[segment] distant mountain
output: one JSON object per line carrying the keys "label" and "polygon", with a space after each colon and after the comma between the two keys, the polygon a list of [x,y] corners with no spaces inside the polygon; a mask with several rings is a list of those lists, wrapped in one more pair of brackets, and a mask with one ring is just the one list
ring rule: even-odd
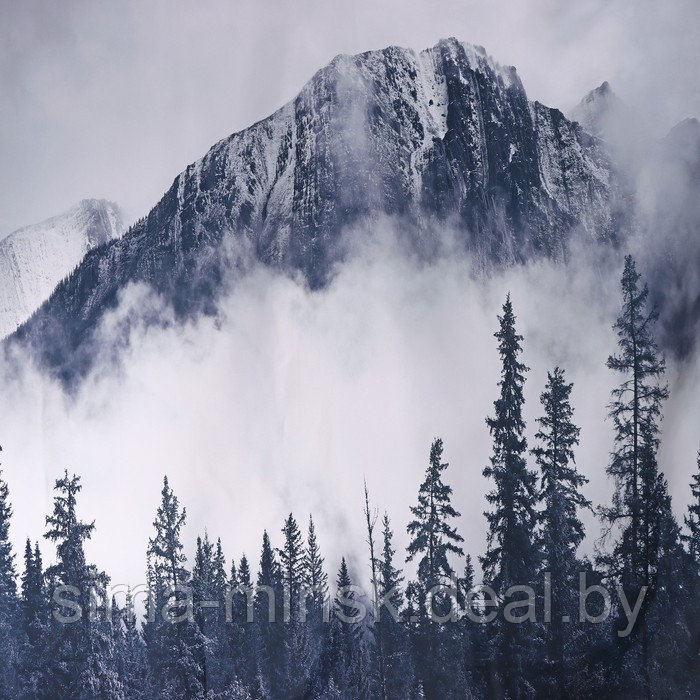
{"label": "distant mountain", "polygon": [[598,87],[586,94],[579,104],[571,110],[569,117],[581,124],[589,133],[597,137],[605,138],[610,130],[617,129],[621,121],[627,119],[627,108],[619,97],[615,94],[606,80]]}
{"label": "distant mountain", "polygon": [[121,212],[115,204],[102,200],[83,200],[67,212],[39,223],[22,228],[0,239],[0,338],[13,332],[30,317],[49,296],[59,282],[77,266],[88,251],[122,235],[124,230]]}
{"label": "distant mountain", "polygon": [[222,241],[244,239],[258,259],[285,272],[302,273],[312,288],[324,285],[352,242],[352,226],[387,216],[397,220],[408,245],[428,255],[438,231],[449,223],[470,253],[485,265],[505,264],[539,255],[563,257],[573,231],[583,232],[585,241],[614,241],[620,230],[620,191],[609,155],[600,142],[557,110],[529,100],[515,69],[498,65],[483,49],[448,39],[421,53],[394,47],[353,56],[339,56],[318,72],[292,101],[266,119],[217,143],[202,159],[187,167],[150,213],[123,236],[93,250],[15,337],[29,343],[39,360],[67,379],[81,373],[91,364],[93,330],[105,311],[115,306],[119,292],[130,282],[145,282],[169,299],[180,316],[214,309],[225,267],[218,251]]}

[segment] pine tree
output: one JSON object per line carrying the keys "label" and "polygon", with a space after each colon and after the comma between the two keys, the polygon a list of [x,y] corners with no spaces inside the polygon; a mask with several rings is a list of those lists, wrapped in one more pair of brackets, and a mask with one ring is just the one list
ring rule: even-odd
{"label": "pine tree", "polygon": [[700,449],[697,455],[697,468],[696,472],[692,477],[690,486],[692,498],[688,506],[688,513],[684,517],[684,521],[687,529],[687,533],[681,537],[687,546],[689,554],[695,563],[697,568],[696,573],[700,574]]}
{"label": "pine tree", "polygon": [[234,562],[231,568],[230,586],[232,593],[232,623],[228,624],[231,654],[233,661],[233,665],[237,678],[248,687],[252,686],[257,672],[255,633],[254,625],[249,622],[249,602],[253,602],[254,589],[252,583],[251,572],[247,557],[243,554],[237,570]]}
{"label": "pine tree", "polygon": [[283,525],[282,531],[284,538],[284,547],[278,550],[283,587],[288,613],[285,617],[285,622],[292,621],[297,621],[301,592],[304,575],[304,566],[305,556],[301,533],[291,512]]}
{"label": "pine tree", "polygon": [[130,699],[145,700],[151,696],[151,681],[147,662],[145,645],[139,630],[138,623],[134,608],[134,602],[131,589],[128,589],[124,608],[116,611],[119,615],[123,630],[118,643],[118,651],[120,674],[123,684],[125,697]]}
{"label": "pine tree", "polygon": [[307,638],[309,681],[313,686],[316,696],[322,692],[323,684],[322,673],[323,655],[328,642],[328,625],[324,623],[324,617],[328,612],[330,603],[328,596],[328,581],[313,519],[310,514],[304,561],[303,586],[306,597],[307,612],[305,629]]}
{"label": "pine tree", "polygon": [[454,626],[446,626],[436,621],[434,616],[447,617],[456,613],[455,573],[448,559],[448,554],[462,555],[463,551],[459,545],[463,540],[450,521],[460,515],[451,504],[452,488],[442,481],[442,474],[449,465],[442,462],[443,442],[437,437],[431,446],[429,463],[424,480],[419,489],[418,504],[410,508],[414,518],[406,527],[411,540],[408,546],[407,562],[419,556],[417,590],[419,611],[418,638],[415,643],[416,653],[416,669],[423,683],[424,690],[429,697],[443,697],[450,694],[456,678],[449,670],[455,651]]}
{"label": "pine tree", "polygon": [[155,608],[147,624],[151,629],[146,637],[149,644],[149,659],[156,685],[162,697],[195,696],[203,692],[203,671],[199,661],[202,657],[203,638],[191,615],[191,576],[185,565],[186,560],[181,539],[181,533],[186,517],[186,510],[181,507],[165,476],[161,496],[161,502],[154,522],[155,536],[149,540],[148,553],[150,573],[149,578],[150,595]]}
{"label": "pine tree", "polygon": [[[486,555],[481,559],[485,580],[496,592],[500,601],[504,601],[506,592],[513,586],[533,586],[539,559],[534,536],[536,519],[535,510],[537,497],[535,474],[527,468],[525,457],[527,446],[524,434],[525,424],[522,414],[524,400],[523,389],[527,368],[519,359],[522,337],[516,331],[512,304],[509,294],[503,307],[503,315],[498,317],[500,326],[496,334],[501,362],[500,396],[494,403],[495,415],[486,419],[493,441],[493,455],[483,474],[494,481],[494,489],[487,494],[487,500],[492,508],[486,515],[489,527]],[[505,693],[515,700],[531,693],[531,687],[525,675],[532,649],[531,641],[526,638],[526,625],[507,622],[500,615],[491,627],[494,661]]]}
{"label": "pine tree", "polygon": [[24,697],[44,697],[43,693],[48,685],[45,679],[49,623],[47,590],[45,586],[42,560],[38,542],[32,550],[31,542],[27,538],[24,555],[24,569],[21,580],[21,599],[23,640],[20,665],[21,685],[21,692]]}
{"label": "pine tree", "polygon": [[266,530],[263,534],[262,548],[256,584],[254,611],[256,639],[256,656],[258,667],[256,675],[260,675],[265,688],[274,697],[281,696],[285,683],[285,643],[282,620],[284,619],[283,602],[282,575]]}
{"label": "pine tree", "polygon": [[458,601],[462,614],[458,623],[460,636],[459,642],[460,650],[460,656],[457,668],[460,674],[460,686],[469,689],[474,697],[480,697],[484,695],[485,666],[488,659],[486,638],[484,632],[484,625],[476,621],[475,617],[480,611],[479,603],[475,602],[474,594],[475,576],[471,555],[466,554],[464,572],[458,583]]}
{"label": "pine tree", "polygon": [[[658,317],[656,309],[647,310],[648,288],[639,286],[640,276],[631,256],[627,256],[621,282],[623,300],[621,313],[614,326],[618,336],[619,355],[610,355],[607,362],[608,368],[623,375],[620,385],[613,390],[609,414],[613,421],[615,432],[615,443],[607,473],[614,479],[615,489],[612,505],[600,511],[610,533],[618,536],[611,551],[600,556],[599,561],[604,564],[610,577],[619,581],[629,600],[636,600],[643,590],[647,592],[639,617],[641,636],[639,660],[626,683],[638,686],[638,691],[649,697],[651,693],[649,672],[650,666],[649,633],[646,614],[654,594],[659,557],[658,534],[662,525],[661,516],[667,496],[665,482],[659,472],[656,459],[662,402],[669,396],[667,386],[662,382],[666,364],[653,339],[653,326]],[[627,650],[629,659],[635,654],[636,635],[630,637]]]}
{"label": "pine tree", "polygon": [[2,473],[0,470],[0,655],[3,659],[3,663],[0,667],[0,697],[10,697],[18,692],[17,666],[19,662],[17,629],[20,622],[20,612],[17,591],[16,573],[14,563],[14,555],[9,537],[9,529],[12,510],[9,498],[9,489],[7,484],[2,478]]}
{"label": "pine tree", "polygon": [[540,538],[543,559],[542,571],[550,576],[551,622],[545,626],[546,644],[546,660],[549,685],[546,692],[551,696],[567,697],[566,684],[570,674],[574,627],[562,620],[574,620],[578,604],[576,593],[580,568],[576,552],[584,537],[584,528],[578,514],[578,509],[591,508],[591,504],[580,492],[581,486],[589,481],[575,469],[574,448],[578,444],[580,429],[572,422],[573,412],[570,402],[570,396],[573,385],[566,382],[563,370],[557,367],[548,376],[547,384],[540,398],[545,414],[538,419],[539,429],[535,437],[539,444],[532,450],[541,472],[541,498],[544,505],[539,517],[542,526]]}
{"label": "pine tree", "polygon": [[210,599],[215,605],[207,619],[208,626],[206,635],[209,642],[207,649],[210,655],[208,667],[211,680],[211,687],[217,692],[221,692],[236,685],[237,679],[231,667],[229,656],[229,632],[225,614],[225,601],[229,592],[229,584],[226,573],[226,563],[221,539],[217,537],[217,542],[213,549],[211,568]]}
{"label": "pine tree", "polygon": [[691,498],[684,520],[686,527],[686,531],[681,537],[687,548],[687,564],[684,578],[686,582],[684,588],[688,591],[684,605],[685,615],[685,626],[688,630],[689,642],[683,655],[685,674],[691,688],[697,688],[700,684],[700,668],[698,668],[697,659],[700,654],[700,618],[697,613],[700,596],[700,449],[697,456],[697,470],[690,480]]}
{"label": "pine tree", "polygon": [[303,581],[306,589],[319,611],[326,601],[328,594],[328,582],[327,575],[324,570],[324,560],[320,553],[320,548],[318,544],[315,528],[312,515],[309,515],[309,521],[306,550],[305,551]]}
{"label": "pine tree", "polygon": [[404,578],[401,571],[394,565],[395,550],[392,543],[393,537],[389,516],[385,513],[382,520],[382,553],[378,563],[378,591],[380,604],[375,624],[381,641],[384,659],[384,679],[385,697],[392,698],[407,697],[413,681],[413,667],[406,630],[402,622],[403,602],[403,594],[401,588]]}
{"label": "pine tree", "polygon": [[406,526],[411,539],[408,549],[407,561],[412,561],[419,553],[418,572],[419,581],[426,591],[437,585],[454,578],[454,571],[448,560],[448,553],[462,555],[463,551],[457,543],[464,541],[449,521],[460,516],[451,504],[452,488],[442,482],[442,474],[449,465],[442,462],[443,444],[441,438],[436,438],[431,445],[429,464],[424,481],[420,486],[417,506],[412,506],[411,511],[415,519]]}
{"label": "pine tree", "polygon": [[346,698],[369,697],[368,661],[363,637],[364,627],[360,618],[360,609],[353,583],[350,577],[346,561],[343,556],[336,580],[336,594],[334,598],[331,625],[330,652],[329,656],[330,670],[330,685],[340,691],[340,697]]}
{"label": "pine tree", "polygon": [[305,554],[301,533],[291,512],[283,525],[282,531],[284,538],[282,548],[278,550],[284,600],[284,648],[285,652],[283,661],[284,673],[284,695],[303,695],[309,682],[310,663],[309,644],[303,617],[306,612],[302,607],[302,597],[305,605],[306,594],[303,589]]}
{"label": "pine tree", "polygon": [[[689,681],[686,659],[692,651],[691,641],[693,620],[697,618],[697,593],[688,579],[688,557],[682,546],[680,528],[672,512],[668,488],[663,475],[657,474],[656,493],[645,506],[641,521],[650,523],[646,546],[649,553],[649,587],[644,600],[643,615],[637,624],[642,626],[641,655],[647,664],[640,674],[649,697],[682,696],[692,695],[695,685]],[[697,656],[690,663],[697,680]],[[686,612],[689,601],[691,607],[690,626]]]}
{"label": "pine tree", "polygon": [[[50,597],[57,596],[73,603],[59,604],[54,611],[65,617],[65,622],[54,614],[50,629],[51,643],[55,650],[51,657],[49,676],[49,692],[57,696],[66,695],[79,698],[100,696],[121,697],[121,682],[115,677],[108,602],[104,597],[109,580],[105,573],[86,563],[83,543],[92,536],[95,522],[84,523],[78,519],[76,509],[77,495],[82,489],[79,476],[69,477],[66,470],[63,477],[55,481],[54,511],[46,519],[47,530],[45,537],[56,544],[57,562],[46,570]],[[74,622],[66,621],[78,617]]]}
{"label": "pine tree", "polygon": [[[223,691],[228,681],[218,659],[222,646],[226,643],[222,622],[219,618],[225,594],[226,578],[220,540],[215,554],[214,546],[205,532],[205,538],[197,537],[195,560],[192,573],[192,587],[194,618],[203,642],[199,651],[198,663],[201,669],[202,682],[205,692],[217,693]],[[211,608],[212,603],[219,606]]]}

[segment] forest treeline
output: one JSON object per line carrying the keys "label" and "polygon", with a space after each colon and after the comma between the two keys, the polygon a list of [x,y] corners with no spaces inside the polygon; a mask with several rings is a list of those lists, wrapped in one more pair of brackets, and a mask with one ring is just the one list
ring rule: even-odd
{"label": "forest treeline", "polygon": [[[442,698],[554,698],[697,697],[700,680],[700,454],[682,524],[674,516],[666,481],[657,463],[663,405],[668,395],[664,361],[653,339],[656,315],[631,257],[625,258],[621,311],[615,325],[619,345],[606,364],[618,379],[608,409],[615,433],[607,468],[612,492],[608,504],[592,505],[581,492],[587,480],[574,464],[579,435],[571,402],[573,387],[559,366],[547,373],[533,447],[527,445],[522,411],[527,368],[520,359],[522,342],[510,298],[506,299],[496,335],[501,366],[497,398],[487,424],[493,442],[492,457],[483,472],[488,481],[486,553],[479,559],[485,586],[476,586],[474,566],[458,528],[441,440],[435,438],[407,529],[409,544],[405,555],[396,552],[389,515],[378,516],[365,487],[366,569],[353,571],[343,558],[337,572],[327,572],[313,518],[300,525],[291,513],[283,525],[277,549],[266,530],[258,562],[226,559],[220,540],[198,537],[193,562],[186,561],[182,533],[187,513],[165,478],[148,547],[145,615],[137,612],[132,591],[121,602],[111,599],[108,575],[86,560],[84,546],[96,527],[77,518],[80,477],[66,473],[56,481],[52,512],[46,518],[45,539],[55,547],[54,564],[44,567],[40,546],[27,541],[20,576],[8,535],[12,513],[8,484],[0,478],[0,698]],[[592,559],[578,554],[585,534],[580,512],[595,507],[604,528]],[[414,576],[402,573],[408,563]],[[369,580],[369,591],[357,584]]]}

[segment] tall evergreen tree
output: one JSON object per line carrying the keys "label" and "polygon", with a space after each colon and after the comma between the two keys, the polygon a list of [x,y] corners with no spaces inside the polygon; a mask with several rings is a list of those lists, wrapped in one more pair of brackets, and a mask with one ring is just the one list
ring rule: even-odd
{"label": "tall evergreen tree", "polygon": [[301,532],[291,512],[283,525],[283,547],[278,550],[284,599],[284,659],[279,659],[284,665],[284,678],[285,694],[294,696],[306,693],[310,678],[311,664],[309,642],[306,632],[306,625],[302,623],[307,610],[301,605],[306,603],[306,594],[303,589],[305,568],[305,552]]}
{"label": "tall evergreen tree", "polygon": [[566,382],[563,370],[557,367],[548,376],[547,384],[540,398],[545,414],[538,419],[539,429],[535,436],[538,443],[532,450],[541,472],[541,498],[544,505],[539,516],[541,524],[542,571],[550,577],[551,622],[545,626],[546,644],[546,691],[549,696],[568,697],[567,684],[572,668],[573,641],[576,629],[573,625],[565,623],[563,619],[574,620],[578,609],[579,564],[577,550],[584,537],[584,528],[578,513],[579,509],[591,507],[591,503],[581,494],[580,489],[588,480],[575,469],[574,448],[578,444],[580,430],[573,422],[573,409],[570,403],[570,396],[573,384]]}
{"label": "tall evergreen tree", "polygon": [[697,455],[697,467],[696,472],[692,477],[690,486],[691,492],[691,500],[688,506],[688,512],[684,517],[684,521],[687,529],[687,533],[683,535],[683,540],[686,544],[690,555],[697,567],[696,573],[700,574],[700,449]]}
{"label": "tall evergreen tree", "polygon": [[442,475],[449,465],[442,462],[443,442],[438,437],[431,445],[430,456],[425,478],[419,489],[418,504],[410,508],[414,518],[406,527],[411,540],[408,546],[407,562],[418,557],[418,578],[416,590],[418,597],[418,638],[415,644],[416,668],[427,697],[444,697],[452,692],[452,685],[457,678],[448,670],[454,661],[455,647],[454,626],[445,626],[440,619],[456,612],[456,576],[448,557],[449,553],[462,556],[463,551],[459,544],[463,539],[450,522],[460,515],[451,504],[452,488],[443,482]]}
{"label": "tall evergreen tree", "polygon": [[487,645],[484,627],[475,616],[481,612],[481,599],[475,595],[475,575],[471,555],[467,554],[465,560],[464,574],[458,582],[458,601],[461,611],[461,618],[458,622],[460,638],[459,640],[460,652],[457,668],[460,678],[460,683],[463,688],[469,689],[474,697],[482,697],[484,693],[485,667],[488,660]]}
{"label": "tall evergreen tree", "polygon": [[[663,525],[664,504],[667,499],[667,488],[656,463],[662,403],[668,396],[668,387],[662,382],[666,364],[653,339],[653,328],[658,316],[655,308],[648,309],[648,287],[640,287],[640,275],[631,256],[626,256],[622,279],[622,311],[614,326],[617,331],[619,354],[610,356],[607,361],[608,368],[623,375],[620,384],[613,390],[609,414],[613,421],[615,432],[615,442],[607,472],[614,480],[615,488],[612,504],[600,512],[616,539],[611,550],[600,557],[610,576],[621,584],[629,600],[637,600],[639,595],[646,592],[639,618],[641,635],[630,636],[627,646],[630,675],[625,681],[628,687],[637,684],[638,691],[649,697],[651,693],[649,670],[651,663],[646,613],[655,595],[657,570],[659,559],[659,533]],[[638,655],[637,663],[629,660]]]}
{"label": "tall evergreen tree", "polygon": [[121,697],[123,690],[114,670],[115,661],[113,652],[109,603],[105,596],[109,580],[106,574],[86,562],[83,543],[94,533],[94,522],[84,523],[77,518],[77,495],[82,489],[80,478],[65,471],[64,476],[56,481],[53,513],[46,517],[47,530],[45,537],[56,544],[57,562],[45,571],[49,585],[49,596],[57,599],[50,630],[53,647],[48,675],[50,692],[58,696],[85,698],[102,696]]}
{"label": "tall evergreen tree", "polygon": [[257,577],[254,608],[256,639],[256,657],[258,666],[256,676],[260,678],[258,685],[273,696],[282,695],[285,685],[285,642],[283,624],[284,615],[282,573],[266,530],[263,534],[262,548]]}
{"label": "tall evergreen tree", "polygon": [[328,594],[328,578],[324,568],[324,560],[321,554],[313,518],[310,514],[309,521],[307,539],[304,562],[304,572],[303,579],[305,587],[320,610],[327,598]]}
{"label": "tall evergreen tree", "polygon": [[364,626],[360,618],[360,611],[353,582],[350,576],[346,561],[343,556],[336,580],[336,592],[332,611],[329,661],[330,669],[330,687],[336,689],[337,696],[348,699],[370,697],[370,685],[368,675],[367,649],[364,640]]}
{"label": "tall evergreen tree", "polygon": [[700,617],[697,612],[700,599],[700,449],[697,456],[697,469],[690,482],[691,499],[688,505],[688,511],[684,518],[686,532],[681,536],[687,548],[688,565],[685,577],[687,582],[685,586],[688,592],[685,604],[685,624],[689,632],[690,639],[687,650],[684,655],[686,675],[693,687],[698,687],[700,683],[700,669],[696,660],[700,657]]}
{"label": "tall evergreen tree", "polygon": [[301,532],[291,512],[283,525],[282,531],[284,538],[283,547],[278,550],[283,587],[288,611],[285,621],[297,620],[300,598],[304,575],[304,567],[305,555]]}
{"label": "tall evergreen tree", "polygon": [[128,589],[124,609],[115,609],[115,613],[119,616],[123,630],[118,642],[118,651],[120,674],[123,682],[125,698],[140,700],[146,700],[151,697],[151,683],[144,642],[140,632],[131,589]]}
{"label": "tall evergreen tree", "polygon": [[409,650],[407,634],[402,619],[403,606],[404,602],[401,587],[404,580],[403,574],[396,566],[394,560],[396,553],[393,544],[393,534],[388,514],[385,513],[382,520],[382,549],[378,564],[378,590],[380,605],[375,624],[381,641],[384,659],[384,680],[385,698],[399,698],[408,697],[413,683],[413,665]]}
{"label": "tall evergreen tree", "polygon": [[225,624],[224,602],[228,583],[225,570],[225,560],[220,538],[214,546],[205,532],[205,538],[197,537],[196,552],[192,575],[192,586],[194,617],[203,642],[200,651],[199,663],[202,670],[202,681],[205,691],[214,694],[224,692],[234,680],[226,663],[226,656],[229,644],[228,633]]}
{"label": "tall evergreen tree", "polygon": [[419,489],[418,504],[410,508],[414,518],[406,527],[411,539],[408,548],[407,561],[411,561],[419,554],[418,569],[419,582],[427,590],[454,577],[454,571],[448,559],[448,553],[462,555],[463,551],[457,543],[464,541],[450,521],[460,516],[451,503],[452,488],[443,482],[442,475],[449,465],[442,462],[443,441],[436,437],[431,446],[429,462],[424,480]]}
{"label": "tall evergreen tree", "polygon": [[[503,315],[498,317],[500,326],[496,334],[501,362],[500,396],[494,403],[495,415],[486,419],[493,441],[493,453],[489,465],[483,471],[484,476],[493,479],[494,487],[486,496],[491,508],[486,514],[489,527],[486,555],[481,559],[485,580],[495,590],[502,603],[510,586],[533,586],[539,557],[534,535],[536,520],[535,508],[537,499],[535,474],[527,468],[525,457],[527,446],[524,435],[525,425],[522,412],[524,402],[523,389],[527,367],[519,360],[522,337],[516,331],[512,304],[509,294],[503,307]],[[525,673],[532,657],[532,642],[526,638],[527,625],[506,622],[500,614],[492,628],[493,656],[503,692],[513,700],[526,696],[532,690]]]}
{"label": "tall evergreen tree", "polygon": [[192,697],[204,692],[203,671],[200,662],[204,640],[192,617],[191,578],[186,563],[181,536],[186,518],[186,510],[181,507],[165,476],[161,493],[161,500],[154,523],[155,535],[149,540],[148,555],[150,566],[149,584],[155,608],[147,623],[151,628],[146,638],[149,643],[149,659],[154,672],[154,680],[161,697]]}
{"label": "tall evergreen tree", "polygon": [[305,591],[307,608],[306,625],[308,643],[308,660],[310,680],[314,687],[314,692],[317,696],[323,692],[324,686],[322,675],[323,654],[327,646],[329,629],[324,619],[328,614],[330,604],[328,589],[328,579],[324,567],[324,561],[318,541],[313,518],[310,514],[304,560],[303,586]]}
{"label": "tall evergreen tree", "polygon": [[24,697],[46,698],[47,682],[45,678],[48,654],[49,630],[48,598],[44,578],[43,564],[38,543],[32,548],[30,540],[27,538],[24,555],[24,569],[21,580],[21,602],[23,622],[23,641],[20,666],[21,682],[21,692]]}
{"label": "tall evergreen tree", "polygon": [[4,662],[0,667],[0,697],[5,696],[9,697],[16,694],[18,685],[17,672],[19,645],[17,631],[20,621],[20,612],[17,594],[17,585],[14,561],[14,555],[9,537],[9,529],[12,512],[9,496],[9,489],[7,484],[2,478],[2,471],[0,471],[0,655]]}
{"label": "tall evergreen tree", "polygon": [[232,621],[228,626],[231,652],[234,670],[238,679],[247,686],[251,687],[258,671],[256,659],[255,627],[249,620],[249,605],[254,603],[254,591],[249,563],[247,558],[244,554],[240,560],[238,568],[232,562],[230,584],[232,595]]}

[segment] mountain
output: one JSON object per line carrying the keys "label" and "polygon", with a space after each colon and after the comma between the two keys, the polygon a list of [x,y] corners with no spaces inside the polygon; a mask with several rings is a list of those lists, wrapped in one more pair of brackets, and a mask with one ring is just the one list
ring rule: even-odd
{"label": "mountain", "polygon": [[571,119],[578,122],[591,134],[597,137],[603,138],[607,136],[610,130],[617,130],[620,123],[628,120],[627,110],[621,99],[615,94],[606,80],[598,87],[586,94],[579,104],[571,110],[570,115]]}
{"label": "mountain", "polygon": [[76,267],[88,251],[122,235],[124,231],[121,212],[115,204],[102,200],[83,200],[65,213],[42,222],[16,230],[0,240],[0,339],[13,332],[48,298],[58,283]]}
{"label": "mountain", "polygon": [[408,244],[428,255],[439,230],[449,224],[468,251],[485,264],[505,264],[539,255],[564,256],[573,231],[583,232],[587,240],[614,241],[619,229],[617,214],[619,194],[609,157],[598,141],[556,109],[529,101],[516,69],[497,64],[483,49],[448,39],[421,53],[397,47],[337,58],[314,75],[295,99],[264,120],[217,143],[202,159],[185,168],[152,211],[121,237],[90,251],[82,262],[14,338],[30,345],[38,360],[67,380],[87,369],[93,354],[94,329],[105,312],[116,305],[119,293],[131,282],[145,282],[171,301],[178,316],[214,311],[226,264],[218,251],[227,240],[244,241],[260,261],[286,272],[302,274],[313,289],[325,285],[353,241],[353,226],[375,223],[382,216],[397,220]]}

